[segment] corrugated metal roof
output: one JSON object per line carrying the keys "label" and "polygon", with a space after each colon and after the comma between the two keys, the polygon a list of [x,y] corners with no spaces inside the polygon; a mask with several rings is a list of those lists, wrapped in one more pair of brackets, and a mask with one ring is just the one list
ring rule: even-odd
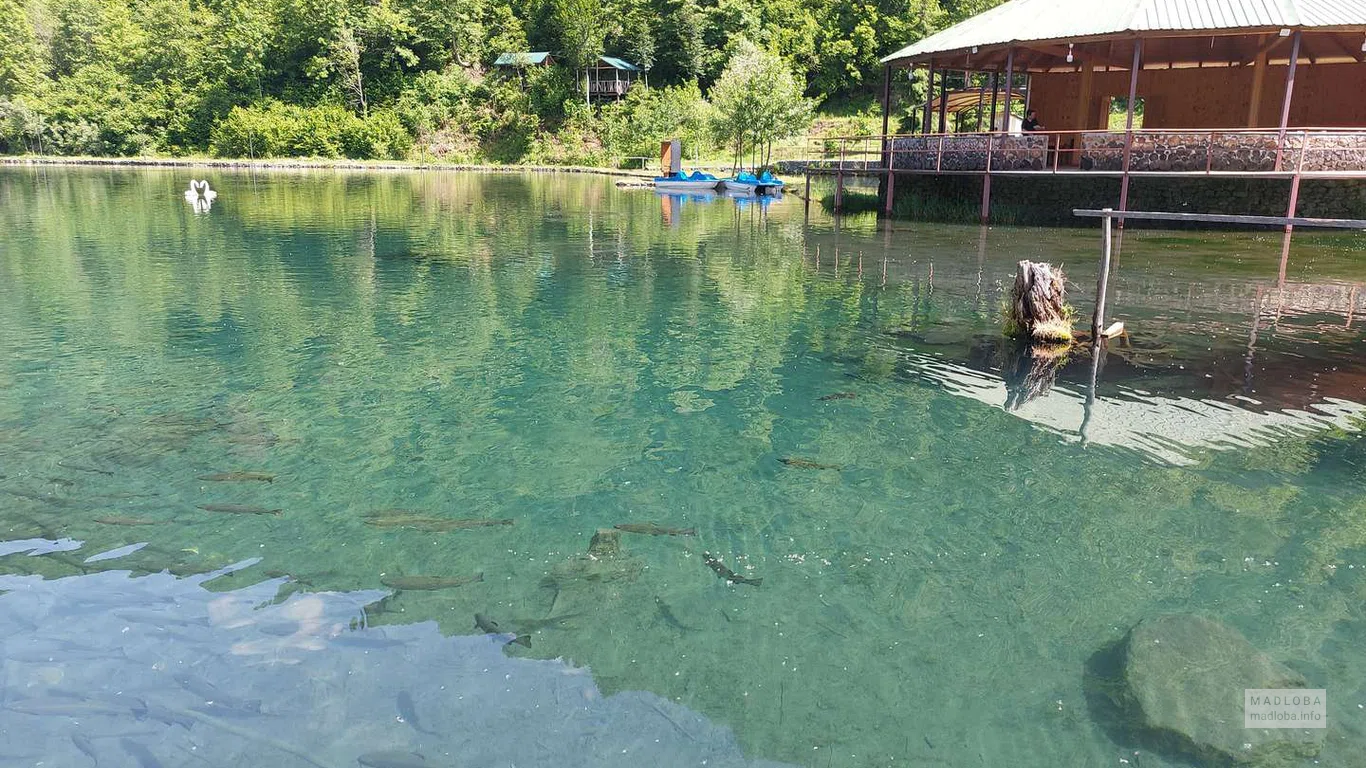
{"label": "corrugated metal roof", "polygon": [[600,61],[615,69],[627,71],[639,71],[640,68],[621,59],[607,56],[600,56]]}
{"label": "corrugated metal roof", "polygon": [[513,53],[504,53],[498,56],[494,64],[496,66],[514,66],[539,65],[544,63],[551,58],[550,52],[515,52]]}
{"label": "corrugated metal roof", "polygon": [[910,45],[883,59],[884,63],[932,54],[1018,42],[1058,40],[1139,32],[1229,30],[1244,28],[1366,26],[1366,0],[1013,0]]}

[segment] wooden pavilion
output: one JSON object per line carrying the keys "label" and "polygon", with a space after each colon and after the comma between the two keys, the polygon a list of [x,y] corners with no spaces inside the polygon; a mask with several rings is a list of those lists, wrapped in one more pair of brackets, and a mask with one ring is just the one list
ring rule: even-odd
{"label": "wooden pavilion", "polygon": [[596,64],[588,70],[589,92],[593,97],[621,99],[636,81],[641,71],[639,67],[622,59],[608,56],[600,56]]}
{"label": "wooden pavilion", "polygon": [[[1015,0],[1010,1],[886,56],[880,158],[863,166],[881,172],[888,212],[899,176],[965,174],[983,177],[983,218],[989,212],[992,176],[1078,173],[1120,179],[1117,208],[1127,210],[1131,177],[1270,177],[1292,181],[1288,214],[1294,216],[1301,178],[1366,179],[1366,0]],[[944,97],[951,74],[963,83],[966,73],[986,73],[996,85],[990,90],[1004,115],[1035,109],[1044,131],[998,130],[1007,123],[998,117],[987,121],[997,131],[949,133],[946,115],[954,96]],[[927,70],[932,108],[919,111],[913,135],[891,134],[893,79],[914,68]],[[1125,108],[1111,127],[1112,106]],[[1136,124],[1135,105],[1142,104],[1142,126]]]}

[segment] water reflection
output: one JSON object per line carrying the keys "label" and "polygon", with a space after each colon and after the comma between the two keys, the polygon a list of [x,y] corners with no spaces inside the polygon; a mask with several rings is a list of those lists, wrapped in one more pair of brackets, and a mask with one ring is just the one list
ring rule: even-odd
{"label": "water reflection", "polygon": [[[251,561],[200,576],[178,579],[166,573],[136,577],[117,571],[45,581],[37,577],[0,576],[0,655],[4,660],[5,696],[0,711],[0,753],[9,765],[127,765],[129,755],[140,765],[299,766],[342,768],[360,764],[430,766],[503,765],[607,765],[778,766],[743,760],[732,734],[688,709],[646,692],[601,693],[588,670],[561,662],[510,658],[497,636],[443,637],[431,623],[367,628],[361,608],[383,594],[370,591],[279,594],[289,581],[276,578],[237,588],[232,584],[254,579]],[[13,542],[4,542],[0,550],[19,550]]]}

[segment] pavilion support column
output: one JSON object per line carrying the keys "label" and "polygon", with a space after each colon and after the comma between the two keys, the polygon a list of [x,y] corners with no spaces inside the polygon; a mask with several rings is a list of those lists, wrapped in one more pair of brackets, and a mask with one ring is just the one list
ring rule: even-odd
{"label": "pavilion support column", "polygon": [[1261,102],[1264,88],[1267,63],[1267,52],[1264,50],[1256,56],[1253,65],[1253,77],[1249,107],[1247,112],[1246,127],[1250,129],[1258,127]]}
{"label": "pavilion support column", "polygon": [[992,91],[991,98],[988,125],[987,131],[995,131],[995,122],[998,106],[999,80],[999,72],[992,72],[991,77],[991,87]]}
{"label": "pavilion support column", "polygon": [[1093,88],[1093,65],[1089,60],[1081,65],[1080,72],[1081,76],[1078,97],[1077,111],[1075,126],[1076,130],[1087,130],[1092,127],[1090,117]]}
{"label": "pavilion support column", "polygon": [[927,75],[926,99],[923,110],[923,120],[922,133],[927,134],[931,133],[932,121],[932,114],[930,108],[933,102],[934,96],[935,71],[933,61],[928,64]]}
{"label": "pavilion support column", "polygon": [[1292,49],[1290,54],[1283,102],[1279,125],[1279,129],[1276,168],[1277,172],[1282,169],[1286,135],[1293,96],[1295,78],[1302,37],[1301,32],[1297,30],[1292,35]]}
{"label": "pavilion support column", "polygon": [[889,64],[884,70],[884,78],[882,100],[882,164],[886,172],[886,182],[883,186],[883,193],[885,197],[885,210],[890,214],[892,207],[893,183],[892,158],[892,141],[889,137],[890,114],[891,108],[891,85],[893,69]]}
{"label": "pavilion support column", "polygon": [[890,147],[889,132],[891,105],[891,85],[893,68],[889,65],[884,68],[884,79],[882,97],[882,150],[884,167],[890,167],[889,160]]}
{"label": "pavilion support column", "polygon": [[1003,128],[1004,132],[1009,133],[1011,124],[1014,69],[1014,62],[1015,52],[1013,47],[1008,49],[1005,85]]}
{"label": "pavilion support column", "polygon": [[985,84],[984,82],[979,85],[978,92],[979,90],[977,108],[976,132],[980,133],[982,131],[983,117],[983,112],[985,104]]}
{"label": "pavilion support column", "polygon": [[[1134,137],[1134,115],[1137,92],[1138,77],[1141,69],[1143,42],[1141,38],[1135,41],[1129,87],[1126,120],[1126,136],[1123,155],[1122,167],[1123,171],[1119,209],[1121,213],[1127,210],[1130,182],[1130,169],[1132,148]],[[1122,230],[1125,219],[1121,216],[1118,220],[1118,226]]]}
{"label": "pavilion support column", "polygon": [[938,120],[938,132],[942,134],[947,132],[947,105],[948,83],[948,70],[941,70],[941,87]]}

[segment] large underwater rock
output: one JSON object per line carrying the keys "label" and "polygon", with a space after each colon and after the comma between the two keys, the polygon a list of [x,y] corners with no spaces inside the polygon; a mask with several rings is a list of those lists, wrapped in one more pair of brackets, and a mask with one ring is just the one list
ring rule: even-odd
{"label": "large underwater rock", "polygon": [[1180,614],[1144,620],[1130,631],[1123,652],[1122,676],[1130,715],[1138,718],[1140,729],[1164,748],[1193,755],[1203,764],[1271,767],[1287,765],[1320,753],[1324,729],[1244,729],[1244,688],[1301,688],[1307,684],[1301,675],[1263,654],[1234,629],[1200,616]]}

